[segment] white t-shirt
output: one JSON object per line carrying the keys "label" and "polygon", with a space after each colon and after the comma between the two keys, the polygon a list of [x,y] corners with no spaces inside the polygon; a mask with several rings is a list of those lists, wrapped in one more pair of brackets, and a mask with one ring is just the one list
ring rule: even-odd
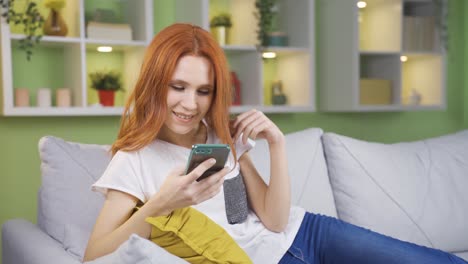
{"label": "white t-shirt", "polygon": [[[107,189],[115,189],[133,195],[144,203],[157,192],[171,170],[177,165],[185,165],[188,159],[190,149],[159,140],[155,140],[147,146],[137,151],[128,152],[118,151],[114,156],[101,178],[92,186],[93,190],[106,193]],[[242,223],[232,225],[228,223],[225,211],[224,190],[222,189],[216,196],[193,207],[203,213],[226,230],[238,244],[247,253],[254,263],[278,263],[292,243],[300,226],[305,213],[304,209],[295,206],[291,208],[288,225],[284,231],[280,233],[271,232],[264,226],[254,212],[250,210],[247,219]],[[249,150],[254,146],[255,142],[249,139],[248,143],[244,145],[241,138],[234,144],[238,158],[245,152]],[[209,130],[207,144],[216,144],[220,142],[213,132]],[[234,169],[227,175],[226,180],[239,175],[239,162]],[[235,165],[232,152],[227,163],[231,168]]]}

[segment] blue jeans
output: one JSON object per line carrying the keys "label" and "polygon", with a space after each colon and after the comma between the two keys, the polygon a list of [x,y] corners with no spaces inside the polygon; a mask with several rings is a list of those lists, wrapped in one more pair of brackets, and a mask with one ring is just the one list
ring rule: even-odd
{"label": "blue jeans", "polygon": [[279,264],[292,264],[296,263],[323,264],[333,263],[340,264],[363,264],[367,263],[378,264],[410,263],[423,264],[468,263],[454,255],[435,249],[425,247],[402,241],[376,233],[367,229],[356,226],[331,217],[306,213],[298,233],[292,245],[280,261]]}

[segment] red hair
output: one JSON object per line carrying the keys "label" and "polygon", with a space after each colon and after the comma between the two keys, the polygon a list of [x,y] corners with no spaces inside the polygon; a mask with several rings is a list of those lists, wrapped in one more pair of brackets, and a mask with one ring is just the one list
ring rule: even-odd
{"label": "red hair", "polygon": [[214,129],[215,133],[222,143],[229,144],[235,157],[235,152],[229,130],[229,107],[231,103],[231,90],[229,66],[223,50],[208,32],[197,26],[178,23],[165,28],[155,36],[146,51],[140,74],[134,89],[127,100],[123,114],[117,140],[113,144],[111,150],[114,155],[118,150],[129,151],[137,150],[151,143],[157,136],[165,121],[167,112],[167,97],[168,87],[180,58],[186,55],[201,56],[210,61],[214,77],[215,90],[213,99],[210,109],[204,118],[210,127]]}

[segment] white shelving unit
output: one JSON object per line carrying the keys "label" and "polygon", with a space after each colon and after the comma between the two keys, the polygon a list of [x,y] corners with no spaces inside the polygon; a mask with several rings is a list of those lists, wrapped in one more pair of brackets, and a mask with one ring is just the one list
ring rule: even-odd
{"label": "white shelving unit", "polygon": [[[315,112],[315,69],[314,0],[295,0],[293,4],[287,0],[278,0],[279,13],[278,20],[280,30],[287,33],[288,45],[284,47],[270,47],[266,50],[276,52],[277,58],[270,60],[262,59],[261,55],[256,48],[257,40],[256,36],[257,22],[254,14],[255,10],[255,0],[227,0],[223,1],[209,0],[175,0],[176,8],[175,18],[177,22],[185,22],[198,25],[209,31],[209,24],[210,18],[222,12],[231,14],[233,25],[231,29],[229,45],[223,46],[232,71],[236,72],[241,84],[241,106],[232,106],[231,112],[238,113],[253,108],[269,113],[302,112]],[[284,93],[287,97],[287,103],[283,105],[272,105],[271,92],[272,81],[281,80]]]}
{"label": "white shelving unit", "polygon": [[[446,108],[445,83],[445,52],[440,40],[440,29],[436,14],[437,6],[431,0],[366,0],[367,7],[359,9],[356,0],[345,1],[339,0],[320,0],[319,5],[319,23],[321,27],[319,39],[320,55],[319,61],[320,77],[320,110],[340,112],[361,111],[396,111],[437,110]],[[420,95],[419,101],[413,91]]]}
{"label": "white shelving unit", "polygon": [[[34,52],[31,62],[26,62],[25,53],[17,48],[17,42],[24,36],[13,33],[9,25],[2,21],[1,26],[1,38],[3,89],[2,114],[6,116],[91,116],[122,115],[122,104],[136,80],[145,48],[153,37],[153,17],[159,16],[166,17],[170,12],[174,11],[174,22],[187,22],[196,24],[209,31],[210,18],[220,12],[229,12],[232,16],[233,22],[230,45],[223,46],[232,71],[236,72],[241,84],[242,104],[231,108],[231,112],[238,113],[253,108],[269,113],[300,112],[315,112],[315,89],[314,0],[295,0],[293,5],[287,0],[280,0],[278,22],[281,31],[286,32],[288,39],[288,45],[284,47],[271,47],[267,50],[277,52],[277,59],[264,60],[256,48],[256,35],[257,21],[254,15],[255,9],[255,0],[174,0],[174,10],[165,10],[159,6],[167,7],[169,2],[157,0],[132,0],[112,1],[124,4],[121,10],[134,32],[132,41],[99,40],[86,38],[86,14],[92,6],[98,5],[102,2],[91,0],[67,0],[64,16],[69,27],[69,34],[65,37],[44,36],[38,46],[34,47]],[[90,88],[89,73],[102,69],[113,69],[122,73],[126,93],[117,92],[116,107],[104,107],[96,105],[98,101],[96,91]],[[36,90],[42,87],[51,88],[53,96],[55,89],[66,87],[72,89],[72,107],[35,107]],[[272,81],[281,80],[284,93],[287,97],[287,103],[283,105],[273,105],[271,97]],[[31,107],[15,107],[14,102],[14,91],[18,88],[29,88]],[[113,46],[113,55],[95,52],[96,47],[102,45]],[[51,61],[57,62],[61,65],[51,65]]]}
{"label": "white shelving unit", "polygon": [[[27,62],[25,53],[17,48],[19,40],[23,38],[23,35],[12,32],[12,28],[2,19],[0,27],[1,34],[2,70],[2,114],[6,116],[76,116],[121,115],[123,111],[121,103],[113,107],[103,107],[97,104],[97,98],[96,91],[91,89],[88,74],[97,70],[115,70],[121,73],[124,86],[127,92],[131,90],[136,80],[142,59],[144,50],[153,37],[153,0],[131,0],[119,1],[118,13],[123,17],[124,23],[130,24],[132,31],[132,41],[121,41],[101,39],[89,39],[86,35],[86,20],[85,16],[87,7],[97,5],[92,0],[67,0],[63,14],[69,30],[68,35],[64,37],[44,36],[34,48],[31,61]],[[54,91],[59,88],[70,88],[72,95],[72,107],[56,107]],[[52,92],[52,107],[37,107],[35,103],[36,90],[42,87],[50,88]],[[14,105],[15,88],[28,88],[31,107],[18,107]],[[98,53],[95,48],[102,45],[112,46],[114,50],[110,53]],[[123,102],[124,92],[117,92],[116,101]],[[44,9],[43,15],[47,15]]]}

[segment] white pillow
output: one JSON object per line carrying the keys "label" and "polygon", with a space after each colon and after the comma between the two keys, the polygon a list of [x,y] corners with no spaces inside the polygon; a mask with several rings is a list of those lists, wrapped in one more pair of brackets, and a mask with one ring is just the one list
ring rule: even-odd
{"label": "white pillow", "polygon": [[339,218],[345,221],[361,226],[404,240],[453,252],[468,251],[468,130],[458,133],[431,139],[409,143],[387,144],[372,143],[330,133],[324,133],[323,141],[330,179]]}
{"label": "white pillow", "polygon": [[133,233],[128,240],[118,247],[119,248],[112,253],[88,262],[84,264],[178,264],[189,263],[184,260],[173,255],[168,252],[147,239],[145,239]]}

